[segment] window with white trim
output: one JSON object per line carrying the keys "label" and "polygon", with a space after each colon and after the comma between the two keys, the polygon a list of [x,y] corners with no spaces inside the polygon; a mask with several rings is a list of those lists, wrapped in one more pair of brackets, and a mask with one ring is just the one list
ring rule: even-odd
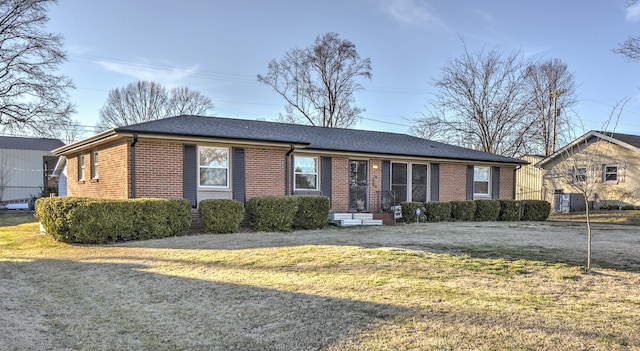
{"label": "window with white trim", "polygon": [[577,166],[579,167],[574,167],[574,174],[573,181],[576,185],[578,183],[582,183],[586,182],[587,176],[587,167],[585,166]]}
{"label": "window with white trim", "polygon": [[473,186],[474,196],[485,196],[485,197],[490,195],[490,167],[486,166],[474,166],[474,182]]}
{"label": "window with white trim", "polygon": [[393,162],[391,165],[391,189],[395,194],[396,204],[404,201],[408,201],[407,193],[408,185],[408,163],[399,163]]}
{"label": "window with white trim", "polygon": [[93,151],[91,154],[91,178],[94,179],[99,179],[98,170],[99,161],[98,156],[98,151]]}
{"label": "window with white trim", "polygon": [[199,186],[211,188],[229,188],[229,149],[220,147],[199,147],[198,169],[199,171]]}
{"label": "window with white trim", "polygon": [[300,156],[296,155],[294,158],[294,190],[318,190],[318,158],[310,156]]}
{"label": "window with white trim", "polygon": [[80,154],[78,157],[78,179],[79,181],[83,181],[84,179],[84,174],[85,160],[85,156],[84,154]]}
{"label": "window with white trim", "polygon": [[609,165],[604,165],[603,170],[603,181],[606,183],[617,183],[618,181],[618,165],[616,164],[607,164]]}

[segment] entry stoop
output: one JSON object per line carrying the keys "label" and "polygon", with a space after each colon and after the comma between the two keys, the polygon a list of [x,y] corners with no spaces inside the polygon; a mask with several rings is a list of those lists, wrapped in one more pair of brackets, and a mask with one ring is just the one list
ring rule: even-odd
{"label": "entry stoop", "polygon": [[374,225],[382,225],[383,221],[379,219],[374,219],[373,214],[369,213],[333,213],[329,215],[329,223],[334,224],[340,226],[351,226]]}
{"label": "entry stoop", "polygon": [[390,213],[377,213],[373,215],[373,218],[378,220],[382,220],[383,225],[393,225],[397,224],[395,222],[394,215]]}
{"label": "entry stoop", "polygon": [[192,209],[192,218],[189,230],[190,233],[203,233],[204,231],[204,227],[203,227],[201,218],[197,209]]}

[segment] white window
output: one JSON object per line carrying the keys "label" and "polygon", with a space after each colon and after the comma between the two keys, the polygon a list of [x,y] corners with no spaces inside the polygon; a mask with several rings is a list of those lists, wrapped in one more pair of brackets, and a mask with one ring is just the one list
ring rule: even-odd
{"label": "white window", "polygon": [[84,154],[82,154],[78,156],[78,179],[79,181],[83,181],[84,179],[84,172],[85,162],[85,158]]}
{"label": "white window", "polygon": [[489,196],[490,192],[490,167],[476,166],[474,169],[474,185],[473,183],[474,196]]}
{"label": "white window", "polygon": [[574,167],[574,177],[573,182],[576,183],[582,183],[586,182],[587,176],[587,167],[585,166],[580,166],[578,167]]}
{"label": "white window", "polygon": [[98,173],[98,167],[99,163],[98,156],[98,151],[93,151],[91,155],[91,178],[93,179],[97,179],[99,178]]}
{"label": "white window", "polygon": [[294,190],[318,190],[318,157],[300,156],[294,156]]}
{"label": "white window", "polygon": [[618,181],[618,165],[605,165],[603,169],[603,180],[604,182],[617,183]]}
{"label": "white window", "polygon": [[199,185],[203,187],[218,188],[229,188],[229,148],[213,147],[199,147]]}

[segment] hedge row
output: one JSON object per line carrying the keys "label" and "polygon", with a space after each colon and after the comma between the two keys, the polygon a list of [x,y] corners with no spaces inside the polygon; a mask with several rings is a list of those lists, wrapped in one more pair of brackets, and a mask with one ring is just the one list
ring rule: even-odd
{"label": "hedge row", "polygon": [[[524,200],[520,201],[512,200],[477,200],[471,201],[431,202],[424,203],[416,202],[401,202],[403,221],[407,223],[413,223],[419,221],[435,222],[448,220],[456,221],[543,221],[547,219],[551,210],[551,206],[549,202],[540,200]],[[416,209],[421,209],[419,218]]]}
{"label": "hedge row", "polygon": [[[294,228],[299,229],[320,229],[327,225],[330,203],[328,197],[316,196],[263,196],[249,199],[246,205],[246,216],[251,229],[257,231],[290,231]],[[199,206],[199,212],[204,228],[211,233],[232,233],[237,231],[243,219],[245,209],[241,203],[234,200],[220,199],[202,200]]]}
{"label": "hedge row", "polygon": [[191,221],[191,205],[187,199],[96,199],[69,197],[50,197],[37,199],[36,204],[36,215],[48,235],[59,241],[71,243],[108,243],[117,241],[160,238],[187,234]]}

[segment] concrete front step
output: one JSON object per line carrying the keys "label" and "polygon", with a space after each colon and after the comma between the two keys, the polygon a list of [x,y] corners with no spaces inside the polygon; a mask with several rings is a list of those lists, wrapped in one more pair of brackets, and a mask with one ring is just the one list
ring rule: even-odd
{"label": "concrete front step", "polygon": [[329,222],[336,225],[341,226],[350,226],[373,225],[383,225],[383,220],[379,219],[374,219],[373,214],[369,213],[330,213],[329,216]]}

